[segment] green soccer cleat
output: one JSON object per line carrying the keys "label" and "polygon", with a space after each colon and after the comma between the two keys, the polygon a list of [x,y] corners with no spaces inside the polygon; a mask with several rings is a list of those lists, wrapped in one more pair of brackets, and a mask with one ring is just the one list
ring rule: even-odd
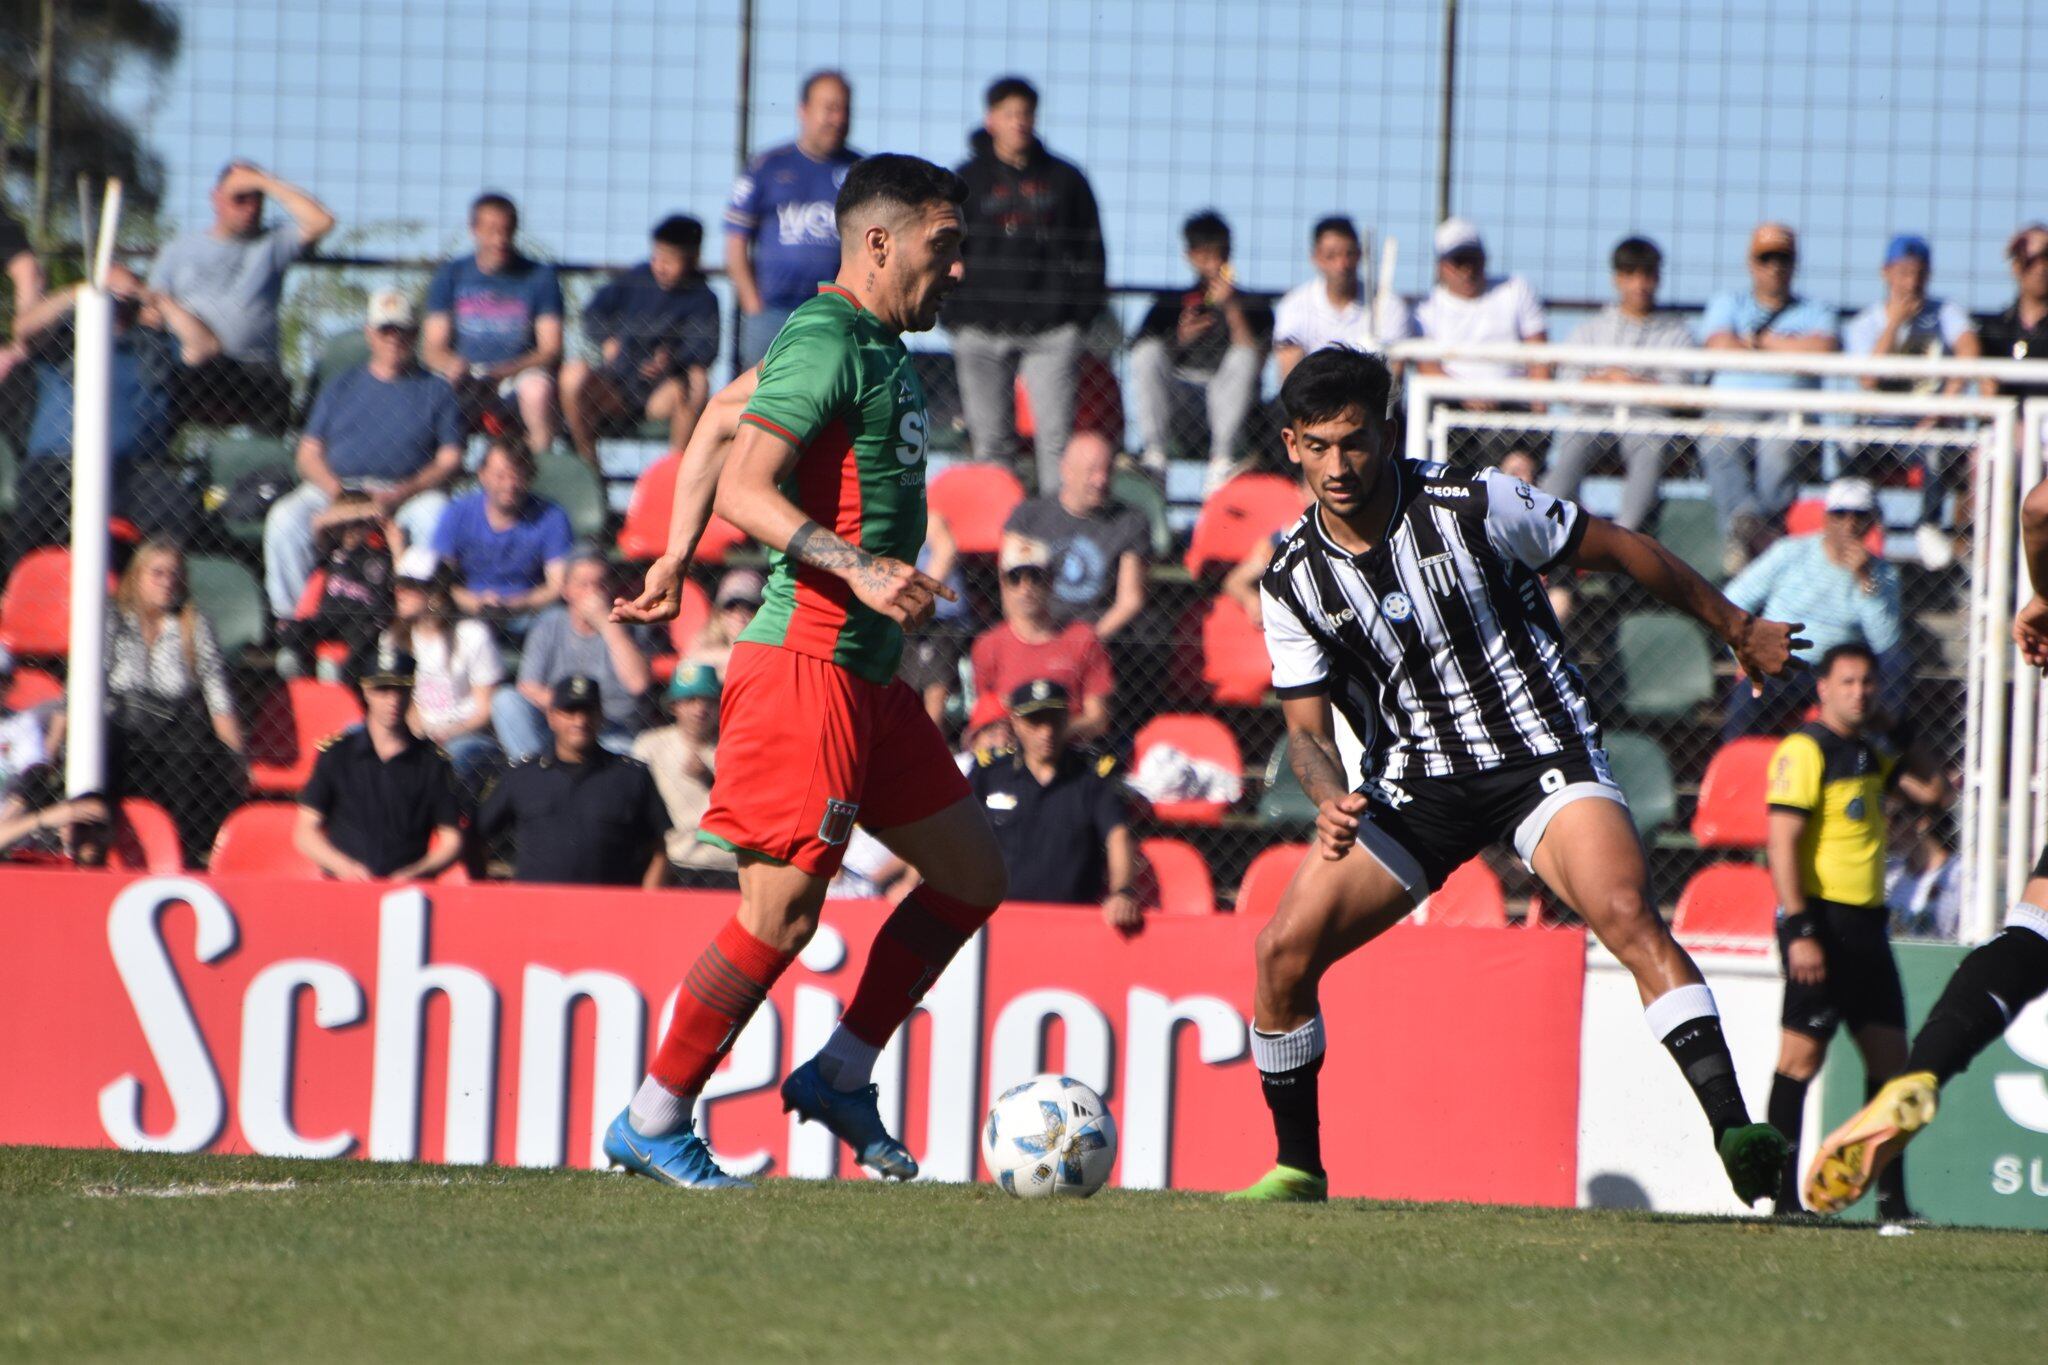
{"label": "green soccer cleat", "polygon": [[1328,1178],[1283,1165],[1277,1165],[1257,1182],[1243,1190],[1228,1193],[1223,1197],[1230,1202],[1280,1202],[1313,1203],[1325,1202],[1328,1197]]}
{"label": "green soccer cleat", "polygon": [[1777,1193],[1782,1172],[1790,1153],[1789,1142],[1778,1130],[1766,1123],[1751,1123],[1728,1131],[1721,1136],[1717,1148],[1736,1195],[1746,1205]]}

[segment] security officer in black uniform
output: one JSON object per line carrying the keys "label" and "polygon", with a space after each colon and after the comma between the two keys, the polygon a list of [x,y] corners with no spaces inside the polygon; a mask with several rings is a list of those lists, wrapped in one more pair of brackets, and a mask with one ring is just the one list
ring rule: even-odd
{"label": "security officer in black uniform", "polygon": [[406,721],[416,669],[412,656],[387,642],[379,646],[372,665],[359,680],[365,707],[365,723],[325,740],[301,795],[293,846],[329,875],[342,880],[417,880],[433,878],[462,854],[462,805],[451,763],[436,746],[413,733]]}
{"label": "security officer in black uniform", "polygon": [[1110,757],[1095,757],[1067,746],[1070,695],[1062,684],[1041,678],[1016,688],[1006,700],[1016,738],[1015,748],[980,751],[968,776],[971,789],[984,808],[1005,858],[1012,901],[1072,904],[1101,903],[1106,922],[1120,932],[1134,932],[1142,923],[1134,888],[1135,852],[1123,791]]}
{"label": "security officer in black uniform", "polygon": [[660,887],[668,869],[664,837],[671,825],[667,810],[649,770],[638,760],[609,752],[597,743],[602,698],[597,681],[586,675],[571,675],[555,683],[546,716],[555,741],[551,752],[513,765],[488,791],[477,819],[478,834],[488,840],[509,829],[515,842],[514,880],[530,882]]}

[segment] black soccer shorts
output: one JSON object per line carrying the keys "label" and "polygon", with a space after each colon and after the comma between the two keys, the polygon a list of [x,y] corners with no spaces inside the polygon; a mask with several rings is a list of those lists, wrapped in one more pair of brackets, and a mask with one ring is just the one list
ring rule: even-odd
{"label": "black soccer shorts", "polygon": [[[1823,953],[1825,972],[1822,982],[1810,986],[1786,978],[1781,1017],[1783,1028],[1825,1043],[1844,1022],[1853,1034],[1869,1024],[1905,1029],[1906,1017],[1903,987],[1888,935],[1888,914],[1884,906],[1858,907],[1809,897],[1807,911]],[[1793,936],[1784,918],[1777,927],[1782,961]]]}
{"label": "black soccer shorts", "polygon": [[1626,808],[1626,799],[1610,773],[1603,750],[1581,749],[1463,776],[1378,779],[1359,788],[1370,804],[1360,824],[1359,843],[1404,884],[1418,902],[1441,886],[1452,872],[1490,845],[1508,840],[1526,863],[1532,858],[1551,819],[1568,804],[1587,797],[1610,800]]}

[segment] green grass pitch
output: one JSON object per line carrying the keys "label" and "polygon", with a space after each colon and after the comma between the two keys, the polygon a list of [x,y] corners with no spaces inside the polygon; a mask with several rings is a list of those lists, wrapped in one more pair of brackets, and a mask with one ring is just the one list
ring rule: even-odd
{"label": "green grass pitch", "polygon": [[2048,1303],[2048,1238],[1956,1229],[1881,1240],[1866,1226],[1807,1227],[1627,1214],[1339,1201],[1321,1208],[1224,1206],[1215,1196],[1107,1192],[1088,1202],[1023,1204],[991,1188],[773,1181],[749,1195],[692,1195],[603,1174],[0,1149],[0,1359],[307,1359],[1086,1360],[1783,1360],[2040,1360]]}

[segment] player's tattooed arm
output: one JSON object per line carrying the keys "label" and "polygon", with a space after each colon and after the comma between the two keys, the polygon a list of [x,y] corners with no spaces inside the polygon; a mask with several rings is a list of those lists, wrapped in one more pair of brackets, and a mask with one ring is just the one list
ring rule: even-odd
{"label": "player's tattooed arm", "polygon": [[791,559],[843,579],[863,603],[906,626],[917,625],[931,615],[938,597],[954,600],[952,591],[909,564],[896,559],[870,554],[810,519],[804,519],[790,537],[785,550]]}
{"label": "player's tattooed arm", "polygon": [[792,559],[840,577],[860,576],[880,586],[881,580],[874,578],[880,560],[812,520],[806,519],[791,537],[785,551]]}
{"label": "player's tattooed arm", "polygon": [[1343,777],[1343,764],[1333,738],[1328,733],[1297,726],[1289,731],[1289,763],[1295,778],[1309,798],[1319,806],[1324,802],[1343,796],[1348,789]]}

